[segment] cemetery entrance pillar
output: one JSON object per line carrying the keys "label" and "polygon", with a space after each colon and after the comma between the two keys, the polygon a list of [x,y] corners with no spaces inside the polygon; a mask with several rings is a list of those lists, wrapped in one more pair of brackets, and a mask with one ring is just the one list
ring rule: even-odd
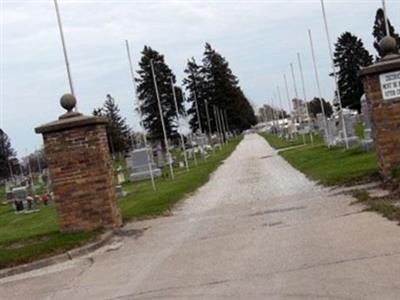
{"label": "cemetery entrance pillar", "polygon": [[384,37],[380,43],[380,48],[383,55],[382,59],[378,62],[361,70],[362,76],[367,99],[368,107],[370,111],[372,124],[372,135],[375,142],[379,170],[385,181],[390,180],[395,170],[400,171],[400,56],[397,49],[396,40],[391,37]]}
{"label": "cemetery entrance pillar", "polygon": [[36,133],[43,133],[44,145],[49,167],[60,225],[62,231],[86,231],[101,228],[109,228],[121,226],[122,222],[116,198],[111,157],[109,151],[106,130],[107,119],[83,115],[73,111],[77,101],[72,95],[66,94],[61,99],[61,105],[68,111],[57,120],[41,126],[35,129]]}

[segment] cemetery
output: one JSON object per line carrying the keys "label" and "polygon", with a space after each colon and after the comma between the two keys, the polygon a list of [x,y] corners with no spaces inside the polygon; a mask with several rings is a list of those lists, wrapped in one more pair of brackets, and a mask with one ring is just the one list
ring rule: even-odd
{"label": "cemetery", "polygon": [[[61,233],[55,208],[54,202],[50,202],[46,207],[43,203],[38,203],[39,212],[27,215],[15,215],[13,206],[7,205],[0,205],[0,248],[1,252],[0,259],[0,269],[42,258],[50,255],[54,255],[90,242],[98,237],[101,231],[94,231],[74,233]],[[210,156],[207,160],[199,159],[196,166],[193,159],[190,163],[190,172],[186,172],[185,168],[175,167],[176,176],[174,183],[168,178],[156,178],[157,190],[154,192],[148,179],[137,182],[124,181],[121,185],[123,189],[127,194],[119,199],[118,202],[124,222],[134,219],[148,218],[168,213],[175,203],[182,199],[202,185],[208,180],[210,174],[217,168],[221,161],[231,154],[240,140],[240,137],[230,140],[227,145]],[[0,198],[4,197],[4,188],[0,188]]]}
{"label": "cemetery", "polygon": [[[45,77],[46,70],[37,64],[31,68],[36,81],[26,86],[41,88],[34,101],[6,114],[7,127],[0,129],[0,298],[65,299],[201,298],[286,299],[292,298],[361,299],[397,299],[400,285],[393,277],[399,267],[400,182],[400,38],[387,15],[397,22],[394,11],[400,6],[392,0],[388,11],[385,0],[358,7],[359,21],[366,28],[367,16],[376,16],[369,39],[351,33],[355,26],[341,7],[356,7],[351,3],[331,3],[323,0],[300,3],[212,3],[202,6],[197,3],[139,3],[88,3],[83,4],[54,0],[52,10],[59,40],[57,60],[46,52],[55,46],[51,38],[42,49],[50,58],[41,57],[31,45],[15,49],[7,44],[8,54],[29,48],[53,74]],[[13,72],[22,63],[15,58],[5,66],[15,75],[8,83],[7,105],[29,97],[19,91],[19,74]],[[29,14],[25,7],[8,2],[6,10],[16,9],[18,18],[7,25],[12,28]],[[184,30],[173,26],[183,15],[194,20],[195,30],[183,21]],[[192,42],[204,38],[202,50],[196,54],[181,36]],[[320,11],[321,23],[309,22],[306,12],[313,14],[317,4]],[[277,8],[273,24],[259,12]],[[14,39],[15,29],[8,32],[8,38],[19,46],[31,39]],[[225,56],[238,58],[234,65],[242,76],[239,80]],[[21,130],[20,118],[29,116],[35,121]],[[242,16],[251,16],[252,11],[259,32]],[[77,18],[63,15],[73,12],[87,23],[84,29]],[[96,16],[84,17],[88,7],[98,10]],[[215,28],[238,32],[237,36],[224,32],[222,36]],[[330,21],[334,24],[335,40],[331,41]],[[202,21],[213,25],[209,28],[198,29]],[[148,40],[163,49],[161,53],[148,44]],[[56,69],[62,61],[65,74]],[[171,17],[163,20],[163,9]],[[285,19],[286,26],[275,26]],[[263,39],[266,30],[273,34]],[[42,38],[35,33],[31,40]],[[37,6],[46,11],[45,3]]]}

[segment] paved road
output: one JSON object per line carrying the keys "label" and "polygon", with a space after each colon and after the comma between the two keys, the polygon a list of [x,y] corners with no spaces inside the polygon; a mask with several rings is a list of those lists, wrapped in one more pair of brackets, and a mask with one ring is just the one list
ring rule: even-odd
{"label": "paved road", "polygon": [[113,251],[101,251],[94,255],[37,271],[0,280],[0,298],[9,300],[16,299],[235,299],[400,299],[400,227],[373,213],[361,212],[361,206],[349,205],[352,199],[315,185],[285,162],[262,138],[256,135],[247,135],[236,150],[214,174],[209,182],[177,208],[172,216],[130,224],[127,229],[143,229],[143,236],[124,238],[120,248]]}

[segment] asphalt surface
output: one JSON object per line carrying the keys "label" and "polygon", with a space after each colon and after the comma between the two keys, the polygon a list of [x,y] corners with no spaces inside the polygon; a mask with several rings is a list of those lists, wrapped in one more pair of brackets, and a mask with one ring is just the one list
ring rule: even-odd
{"label": "asphalt surface", "polygon": [[114,244],[91,255],[53,266],[0,280],[0,299],[164,299],[400,299],[400,227],[374,213],[363,212],[361,206],[349,204],[354,200],[350,197],[316,185],[290,166],[259,135],[247,135],[234,152],[213,175],[209,182],[176,208],[172,216],[128,224],[125,230],[127,236]]}

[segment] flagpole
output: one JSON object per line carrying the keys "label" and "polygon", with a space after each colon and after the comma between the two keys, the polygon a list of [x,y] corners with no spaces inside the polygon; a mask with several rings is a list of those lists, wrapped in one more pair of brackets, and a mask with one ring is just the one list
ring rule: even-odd
{"label": "flagpole", "polygon": [[333,54],[330,39],[327,21],[325,10],[324,2],[325,1],[321,0],[321,5],[323,16],[324,21],[327,40],[328,44],[329,52],[331,60],[332,68],[335,80],[337,97],[338,99],[342,122],[342,128],[344,136],[345,143],[346,149],[349,149],[349,146],[347,134],[342,105],[339,85],[338,78],[335,66]]}
{"label": "flagpole", "polygon": [[295,77],[293,65],[291,62],[290,65],[291,73],[293,84],[295,96],[295,97],[298,101],[298,93]]}
{"label": "flagpole", "polygon": [[[286,76],[286,74],[283,75],[284,79],[286,92],[289,108],[290,121],[293,122],[292,117],[292,112],[291,114],[292,109],[291,106],[291,102],[289,94],[288,84]],[[292,138],[292,134],[289,129],[290,129],[289,124],[288,122],[288,129],[289,137]]]}
{"label": "flagpole", "polygon": [[[176,111],[176,114],[178,126],[178,129],[180,125],[179,120],[179,112],[176,95],[175,88],[174,86],[172,77],[170,77],[171,86],[173,94],[174,103]],[[178,132],[178,133],[180,136],[181,145],[184,156],[184,159],[187,171],[189,171],[189,166],[187,158],[186,150],[184,141],[183,134],[182,134]]]}
{"label": "flagpole", "polygon": [[172,163],[172,159],[171,154],[169,148],[168,140],[165,126],[163,113],[160,100],[159,93],[157,85],[155,72],[154,69],[153,61],[154,60],[150,59],[150,63],[152,74],[156,96],[158,103],[158,107],[161,121],[164,138],[164,141],[167,153],[171,177],[174,181],[174,173]]}
{"label": "flagpole", "polygon": [[311,118],[309,112],[308,106],[307,104],[307,100],[305,84],[303,70],[301,60],[300,53],[297,53],[297,56],[300,74],[302,87],[303,94],[306,111],[308,119],[309,128],[310,132],[310,138],[311,144],[314,144],[312,131],[311,130]]}
{"label": "flagpole", "polygon": [[390,36],[390,33],[388,21],[386,9],[386,5],[385,0],[382,0],[382,7],[384,15],[385,27],[386,32],[386,36]]}
{"label": "flagpole", "polygon": [[[131,57],[130,49],[128,40],[125,40],[125,43],[127,52],[129,67],[134,93],[135,99],[137,103],[139,112],[139,123],[143,131],[143,134],[144,142],[147,154],[148,163],[148,167],[150,175],[153,190],[155,191],[156,189],[152,165],[153,158],[152,160],[152,153],[149,153],[149,149],[147,141],[146,132],[143,122],[142,117],[142,111],[137,93],[136,85],[134,75],[133,67]],[[131,141],[132,139],[132,134],[131,136]]]}
{"label": "flagpole", "polygon": [[[54,0],[55,9],[56,11],[57,19],[62,45],[65,63],[66,65],[67,73],[69,84],[71,94],[76,98],[76,96],[74,90],[72,78],[70,68],[65,41],[62,25],[61,17],[60,14],[57,0]],[[76,104],[75,109],[75,111],[78,111],[78,107]]]}
{"label": "flagpole", "polygon": [[[280,89],[278,85],[277,87],[277,91],[279,100],[279,104],[281,111],[281,116],[283,124],[283,128],[284,126],[284,119],[285,119],[283,106],[282,103],[282,99]],[[281,125],[281,129],[282,131],[282,127]],[[283,135],[283,132],[282,133]]]}
{"label": "flagpole", "polygon": [[[195,165],[197,166],[197,160],[195,152],[193,148],[193,133],[192,131],[189,135],[190,140],[191,148],[193,155]],[[186,102],[186,99],[185,94],[182,89],[182,97],[184,102]],[[184,110],[184,114],[186,121],[188,117],[187,114],[186,110]]]}
{"label": "flagpole", "polygon": [[[319,77],[316,62],[313,44],[312,38],[311,31],[312,30],[308,29],[308,33],[309,37],[311,51],[314,69],[315,76],[318,93],[320,101],[321,108],[321,112],[322,112],[325,125],[325,134],[327,139],[330,139],[328,125],[326,115],[323,101],[322,97],[322,93],[321,91]],[[328,147],[330,147],[330,143],[328,143]]]}

